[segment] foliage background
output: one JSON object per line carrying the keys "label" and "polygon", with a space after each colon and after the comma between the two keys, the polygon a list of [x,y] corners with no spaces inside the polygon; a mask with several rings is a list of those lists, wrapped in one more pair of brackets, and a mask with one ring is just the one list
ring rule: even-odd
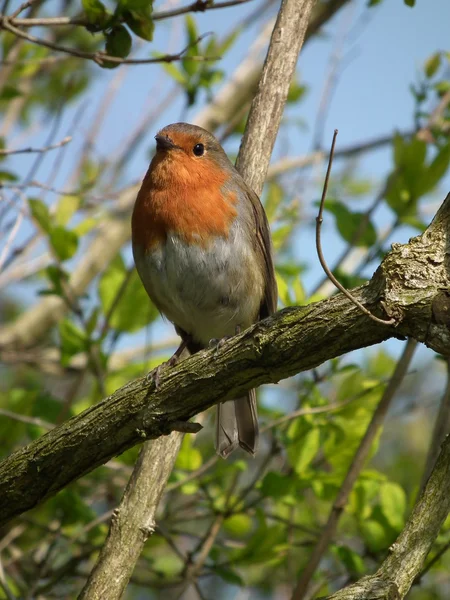
{"label": "foliage background", "polygon": [[[72,141],[47,152],[6,155],[2,161],[0,309],[4,326],[51,294],[63,296],[69,308],[66,316],[30,348],[1,347],[0,432],[2,457],[166,359],[176,342],[171,327],[162,323],[148,301],[134,272],[128,243],[78,299],[67,288],[66,277],[89,253],[93,237],[111,215],[128,220],[130,210],[120,211],[121,192],[141,180],[153,150],[153,136],[160,126],[178,120],[192,121],[230,77],[266,21],[276,13],[277,2],[251,2],[240,6],[156,22],[152,44],[133,37],[133,51],[146,58],[152,52],[176,53],[206,31],[215,31],[188,52],[222,57],[220,61],[182,61],[165,65],[121,66],[112,70],[24,42],[2,85],[0,134],[6,149],[48,147],[71,135]],[[324,171],[323,160],[310,160],[308,168],[286,168],[288,161],[328,147],[331,129],[339,127],[338,148],[366,144],[382,135],[389,139],[377,149],[339,158],[335,165],[324,233],[324,249],[332,267],[347,248],[349,253],[338,269],[342,281],[349,287],[370,276],[391,241],[404,242],[427,224],[449,187],[448,102],[432,132],[422,141],[405,136],[428,125],[430,113],[450,89],[448,31],[450,8],[445,0],[409,7],[398,0],[348,3],[303,50],[272,162],[282,174],[270,176],[263,195],[276,245],[281,306],[308,302],[331,293],[315,258],[313,231],[316,203]],[[226,463],[213,457],[210,414],[204,430],[196,438],[186,437],[161,508],[156,534],[148,541],[126,597],[287,598],[309,554],[404,343],[399,341],[330,362],[316,371],[259,391],[263,436],[260,453],[253,462],[239,455]],[[402,527],[419,488],[434,418],[447,374],[444,360],[420,348],[347,506],[337,536],[316,573],[313,592],[322,595],[370,571],[378,564]],[[8,587],[16,597],[76,597],[104,540],[110,511],[117,505],[137,454],[136,448],[92,473],[2,531],[0,553]],[[414,600],[445,599],[450,595],[449,560],[445,553],[409,594]],[[55,29],[59,41],[88,49],[103,45],[102,37],[80,28]],[[246,113],[218,130],[230,155],[236,154]],[[42,3],[38,8],[41,15],[75,15],[81,8],[76,2]],[[3,75],[14,50],[13,36],[2,32]],[[434,555],[450,543],[449,522],[436,543]],[[190,562],[199,566],[194,586],[185,576]],[[355,233],[368,210],[371,221],[355,242]],[[202,550],[214,531],[211,551],[201,563]],[[292,418],[294,409],[309,413]],[[5,4],[9,15],[17,6]],[[26,424],[17,415],[31,417]]]}

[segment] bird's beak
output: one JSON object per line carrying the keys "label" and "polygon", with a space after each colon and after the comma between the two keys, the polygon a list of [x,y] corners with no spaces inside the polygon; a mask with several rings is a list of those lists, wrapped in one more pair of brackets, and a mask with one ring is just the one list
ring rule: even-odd
{"label": "bird's beak", "polygon": [[177,147],[169,137],[162,135],[157,134],[155,137],[157,150],[167,151],[173,149]]}

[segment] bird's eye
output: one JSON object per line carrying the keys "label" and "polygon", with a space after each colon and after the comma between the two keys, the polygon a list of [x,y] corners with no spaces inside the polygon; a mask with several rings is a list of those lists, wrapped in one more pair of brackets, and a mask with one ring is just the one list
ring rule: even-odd
{"label": "bird's eye", "polygon": [[203,144],[199,143],[194,146],[193,151],[196,156],[201,156],[204,154],[205,148]]}

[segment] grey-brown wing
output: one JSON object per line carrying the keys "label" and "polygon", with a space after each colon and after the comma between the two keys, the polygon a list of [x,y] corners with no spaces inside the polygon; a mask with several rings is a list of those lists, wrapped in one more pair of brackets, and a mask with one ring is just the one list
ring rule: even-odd
{"label": "grey-brown wing", "polygon": [[251,189],[247,187],[247,194],[252,204],[255,223],[256,237],[256,245],[255,250],[261,257],[265,266],[265,292],[260,311],[260,318],[262,319],[270,315],[276,311],[278,295],[277,286],[273,262],[273,248],[269,225],[266,214],[258,196]]}

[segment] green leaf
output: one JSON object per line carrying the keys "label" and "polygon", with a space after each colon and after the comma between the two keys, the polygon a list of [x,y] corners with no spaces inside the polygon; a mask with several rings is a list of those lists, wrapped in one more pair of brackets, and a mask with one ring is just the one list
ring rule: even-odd
{"label": "green leaf", "polygon": [[266,474],[263,479],[260,488],[260,490],[263,496],[279,499],[291,493],[294,483],[291,477],[272,471]]}
{"label": "green leaf", "polygon": [[406,5],[410,7],[414,7],[415,5],[415,0],[404,0],[405,5]]}
{"label": "green leaf", "polygon": [[237,586],[243,587],[245,585],[243,579],[239,575],[239,574],[228,567],[218,566],[212,566],[210,568],[213,572],[226,582],[232,585]]}
{"label": "green leaf", "polygon": [[189,471],[194,471],[201,467],[203,461],[201,453],[198,449],[193,447],[193,443],[194,441],[192,436],[185,436],[183,439],[182,445],[177,457],[175,466],[177,468]]}
{"label": "green leaf", "polygon": [[125,58],[129,55],[132,45],[132,39],[127,29],[122,25],[118,25],[105,34],[106,44],[106,53],[111,56],[116,56],[121,58]]}
{"label": "green leaf", "polygon": [[380,504],[383,514],[388,522],[395,530],[400,531],[404,524],[404,518],[406,507],[406,496],[402,487],[395,483],[391,482],[384,482],[380,489]]}
{"label": "green leaf", "polygon": [[68,275],[63,269],[56,265],[51,265],[45,269],[46,275],[52,285],[51,293],[61,296],[63,296],[63,283],[68,280]]}
{"label": "green leaf", "polygon": [[162,66],[165,71],[178,83],[183,86],[185,86],[187,82],[187,80],[186,75],[185,75],[172,63],[164,63]]}
{"label": "green leaf", "polygon": [[305,85],[301,84],[294,80],[293,80],[289,88],[287,100],[288,103],[294,103],[301,99],[304,95],[306,91],[307,87]]}
{"label": "green leaf", "polygon": [[291,463],[297,474],[302,475],[310,465],[317,453],[320,447],[320,432],[319,428],[313,428],[308,431],[302,439],[292,445],[290,449],[288,449],[288,455],[290,455]]}
{"label": "green leaf", "polygon": [[[129,276],[126,269],[122,258],[119,254],[110,264],[100,279],[98,290],[104,315],[108,314],[114,302],[114,308],[109,323],[114,330],[125,332],[133,332],[142,328],[157,316],[157,312],[151,303],[145,290],[135,270]],[[128,277],[127,286],[122,287]]]}
{"label": "green leaf", "polygon": [[433,190],[446,173],[450,164],[450,142],[441,148],[436,156],[425,170],[418,186],[418,194],[423,195]]}
{"label": "green leaf", "polygon": [[85,351],[87,347],[87,340],[83,332],[70,321],[65,319],[59,323],[59,330],[61,353],[61,362],[63,366],[67,366],[74,355]]}
{"label": "green leaf", "polygon": [[40,200],[31,198],[29,200],[29,205],[32,217],[35,219],[43,231],[47,233],[51,230],[52,227],[50,213],[47,205]]}
{"label": "green leaf", "polygon": [[383,526],[378,522],[371,519],[367,519],[361,523],[361,531],[368,548],[372,551],[376,552],[385,549],[389,543],[389,538]]}
{"label": "green leaf", "polygon": [[346,546],[335,546],[333,549],[335,553],[346,568],[349,574],[353,576],[359,577],[363,575],[366,571],[364,562],[360,556],[355,551],[350,548]]}
{"label": "green leaf", "polygon": [[88,21],[92,24],[96,24],[100,25],[104,22],[107,15],[106,9],[100,0],[82,0],[82,5],[87,17]]}
{"label": "green leaf", "polygon": [[231,535],[236,538],[241,538],[247,535],[251,531],[252,527],[252,519],[248,515],[240,513],[242,514],[236,514],[229,517],[224,521],[224,529]]}
{"label": "green leaf", "polygon": [[427,59],[425,63],[424,70],[427,78],[431,78],[438,70],[440,66],[441,62],[441,53],[437,52]]}
{"label": "green leaf", "polygon": [[14,182],[18,180],[18,177],[13,173],[9,171],[1,170],[0,171],[0,182],[5,181]]}
{"label": "green leaf", "polygon": [[124,13],[124,16],[126,23],[137,36],[147,41],[152,41],[154,32],[154,23],[151,17],[152,11],[152,3],[148,2],[148,7],[140,10],[129,10]]}
{"label": "green leaf", "polygon": [[371,221],[367,220],[367,216],[363,213],[357,212],[352,212],[341,202],[332,200],[328,200],[325,205],[325,210],[332,213],[335,218],[337,227],[339,232],[345,241],[359,247],[369,247],[373,245],[377,238],[375,227]]}
{"label": "green leaf", "polygon": [[8,100],[8,101],[18,97],[22,96],[23,94],[19,89],[11,85],[5,85],[2,89],[0,96],[0,100]]}
{"label": "green leaf", "polygon": [[76,233],[60,226],[56,226],[51,229],[49,233],[49,241],[58,258],[62,261],[68,260],[76,253],[78,246],[78,237]]}
{"label": "green leaf", "polygon": [[59,225],[64,226],[67,224],[78,209],[80,205],[80,198],[77,196],[68,195],[62,197],[57,206],[55,216],[55,222]]}

